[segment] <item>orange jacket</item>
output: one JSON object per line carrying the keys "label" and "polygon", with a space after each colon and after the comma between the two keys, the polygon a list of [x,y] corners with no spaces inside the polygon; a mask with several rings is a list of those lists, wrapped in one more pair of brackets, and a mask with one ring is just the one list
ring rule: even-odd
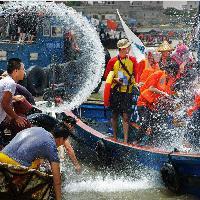
{"label": "orange jacket", "polygon": [[145,82],[149,76],[155,72],[160,69],[158,63],[155,64],[155,65],[148,67],[145,68],[142,73],[140,77],[140,82],[146,83]]}
{"label": "orange jacket", "polygon": [[188,108],[187,112],[188,116],[192,116],[193,112],[198,110],[200,107],[200,93],[198,93],[195,95],[194,102],[194,106],[193,106],[189,108]]}
{"label": "orange jacket", "polygon": [[146,88],[147,90],[150,86],[154,86],[156,87],[158,82],[160,78],[163,74],[163,70],[157,70],[157,71],[153,73],[148,77],[144,83],[144,85],[140,87],[140,92],[142,93]]}
{"label": "orange jacket", "polygon": [[149,107],[158,100],[157,99],[162,95],[160,94],[158,94],[149,90],[150,87],[153,86],[158,89],[165,92],[166,86],[166,75],[165,71],[161,70],[158,70],[151,75],[150,75],[143,86],[142,91],[138,100],[137,106],[145,105]]}
{"label": "orange jacket", "polygon": [[[141,79],[140,81],[141,77],[141,73],[142,75],[144,68],[145,70],[146,64],[146,60],[142,60],[138,63],[136,63],[138,64],[134,66],[135,78],[136,83],[142,82],[141,81]],[[135,57],[133,57],[129,58],[134,62],[135,61],[131,59]]]}

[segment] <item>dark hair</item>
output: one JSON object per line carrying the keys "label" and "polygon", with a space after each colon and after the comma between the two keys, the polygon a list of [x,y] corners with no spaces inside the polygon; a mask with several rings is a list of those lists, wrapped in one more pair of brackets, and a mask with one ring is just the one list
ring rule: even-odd
{"label": "dark hair", "polygon": [[57,124],[59,123],[59,120],[58,120],[53,117],[43,113],[35,113],[33,114],[28,116],[27,118],[31,123],[32,124],[39,127],[43,127],[46,130],[50,132],[52,132],[52,131],[56,125]]}
{"label": "dark hair", "polygon": [[10,74],[15,70],[18,69],[19,70],[21,66],[21,62],[22,63],[21,59],[17,58],[12,58],[8,60],[7,73]]}
{"label": "dark hair", "polygon": [[54,128],[53,129],[52,134],[53,134],[55,138],[64,137],[62,138],[67,139],[70,133],[69,129],[63,124],[65,123],[59,122],[61,123],[56,124]]}
{"label": "dark hair", "polygon": [[64,122],[68,123],[72,125],[75,125],[76,123],[76,119],[73,117],[67,115],[63,112],[59,113],[56,113],[56,118],[61,121]]}
{"label": "dark hair", "polygon": [[176,63],[170,63],[164,67],[164,70],[169,74],[175,76],[178,74],[179,69],[179,65]]}

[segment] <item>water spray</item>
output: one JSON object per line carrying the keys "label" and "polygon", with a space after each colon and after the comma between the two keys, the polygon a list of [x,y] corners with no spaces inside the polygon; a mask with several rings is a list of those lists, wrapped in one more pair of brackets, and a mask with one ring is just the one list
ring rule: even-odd
{"label": "water spray", "polygon": [[[46,112],[51,112],[56,110],[56,112],[61,112],[65,110],[71,110],[77,107],[87,99],[96,87],[100,81],[103,74],[103,68],[105,61],[104,49],[100,41],[99,35],[93,26],[89,22],[87,19],[73,9],[63,4],[57,4],[53,2],[35,2],[23,1],[21,2],[10,2],[3,5],[2,8],[5,14],[7,13],[8,16],[20,10],[28,12],[35,9],[39,15],[42,20],[46,16],[59,21],[62,26],[63,30],[69,31],[73,31],[76,36],[77,45],[79,46],[80,51],[79,55],[72,65],[68,63],[64,63],[60,64],[53,63],[55,69],[53,71],[53,82],[58,78],[63,77],[64,82],[66,82],[69,84],[65,84],[67,98],[64,100],[63,104],[58,107],[52,106],[48,107],[44,104],[39,108]],[[54,51],[50,49],[52,55],[54,55]],[[58,56],[54,59],[60,59]],[[55,72],[60,69],[58,73]]]}

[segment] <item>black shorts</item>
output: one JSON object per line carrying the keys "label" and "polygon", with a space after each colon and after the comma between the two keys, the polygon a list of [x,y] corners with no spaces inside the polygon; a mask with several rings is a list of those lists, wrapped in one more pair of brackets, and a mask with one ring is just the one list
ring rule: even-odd
{"label": "black shorts", "polygon": [[110,100],[110,107],[113,112],[116,113],[122,114],[123,113],[129,113],[131,112],[132,104],[132,94],[124,92],[120,92],[114,89],[111,91]]}

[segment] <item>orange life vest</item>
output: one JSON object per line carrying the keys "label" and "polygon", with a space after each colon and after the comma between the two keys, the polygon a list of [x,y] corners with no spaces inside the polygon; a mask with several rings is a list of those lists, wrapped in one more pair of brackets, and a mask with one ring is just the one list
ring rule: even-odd
{"label": "orange life vest", "polygon": [[200,94],[199,93],[195,95],[194,102],[194,106],[193,106],[189,108],[188,108],[187,112],[188,116],[192,116],[193,112],[198,110],[200,107]]}
{"label": "orange life vest", "polygon": [[147,101],[151,104],[155,102],[161,95],[156,93],[149,90],[150,86],[153,86],[158,89],[162,91],[165,91],[166,87],[166,75],[165,71],[161,70],[159,70],[155,72],[148,78],[143,87],[143,91],[141,92],[141,96]]}
{"label": "orange life vest", "polygon": [[114,71],[110,71],[106,79],[106,81],[104,89],[104,106],[107,107],[110,105],[109,98],[110,100],[111,86],[113,81],[114,75]]}
{"label": "orange life vest", "polygon": [[142,73],[140,78],[140,82],[146,83],[145,82],[148,78],[149,76],[155,72],[160,69],[158,63],[155,64],[155,65],[148,67],[145,68]]}
{"label": "orange life vest", "polygon": [[161,70],[157,70],[157,71],[153,73],[148,77],[144,83],[144,85],[140,88],[140,92],[144,91],[144,90],[149,88],[149,87],[153,85],[157,85],[157,83],[160,78],[163,74],[163,71]]}

